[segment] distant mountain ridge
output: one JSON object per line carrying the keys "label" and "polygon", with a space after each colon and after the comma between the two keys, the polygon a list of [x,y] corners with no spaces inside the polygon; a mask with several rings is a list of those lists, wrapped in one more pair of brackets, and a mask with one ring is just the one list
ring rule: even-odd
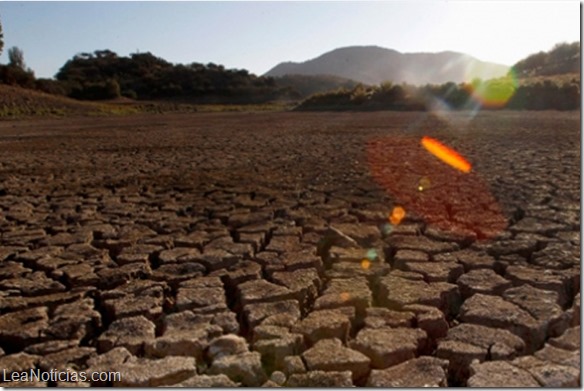
{"label": "distant mountain ridge", "polygon": [[450,81],[455,83],[468,82],[475,78],[488,79],[504,76],[510,70],[509,66],[482,61],[466,54],[449,51],[434,53],[402,53],[392,49],[388,49],[376,46],[352,46],[333,50],[313,59],[299,63],[293,62],[284,62],[277,65],[264,75],[275,77],[287,75],[330,75],[358,81],[367,84],[378,84],[385,81],[400,83],[404,82],[412,84],[442,84]]}

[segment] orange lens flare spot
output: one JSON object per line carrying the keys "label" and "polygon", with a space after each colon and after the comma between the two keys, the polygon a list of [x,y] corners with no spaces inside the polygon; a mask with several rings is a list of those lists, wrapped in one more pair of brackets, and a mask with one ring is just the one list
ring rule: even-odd
{"label": "orange lens flare spot", "polygon": [[404,208],[400,206],[396,206],[398,207],[394,207],[390,215],[389,216],[389,220],[391,224],[396,225],[400,224],[406,214],[406,212]]}
{"label": "orange lens flare spot", "polygon": [[422,146],[429,152],[447,164],[465,173],[471,172],[471,164],[463,157],[454,150],[441,143],[437,140],[430,137],[424,136],[421,141]]}
{"label": "orange lens flare spot", "polygon": [[348,301],[350,298],[350,294],[347,292],[342,292],[340,295],[341,300],[344,301]]}
{"label": "orange lens flare spot", "polygon": [[368,259],[364,259],[361,261],[361,265],[362,269],[367,270],[370,268],[371,264],[371,263]]}

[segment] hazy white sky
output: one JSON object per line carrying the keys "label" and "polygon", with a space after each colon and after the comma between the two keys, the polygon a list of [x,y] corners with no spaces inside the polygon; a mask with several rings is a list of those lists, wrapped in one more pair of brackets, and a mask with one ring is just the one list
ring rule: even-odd
{"label": "hazy white sky", "polygon": [[449,50],[467,53],[482,60],[511,65],[531,53],[549,49],[559,42],[580,41],[580,3],[576,1],[424,1],[346,2],[307,2],[0,2],[0,22],[3,28],[5,46],[0,63],[7,63],[7,48],[18,45],[24,52],[25,61],[38,77],[53,77],[62,65],[77,53],[109,48],[120,55],[148,51],[173,63],[212,62],[231,68],[243,68],[260,75],[282,61],[304,61],[339,47],[355,45],[375,45],[405,52],[435,52]]}

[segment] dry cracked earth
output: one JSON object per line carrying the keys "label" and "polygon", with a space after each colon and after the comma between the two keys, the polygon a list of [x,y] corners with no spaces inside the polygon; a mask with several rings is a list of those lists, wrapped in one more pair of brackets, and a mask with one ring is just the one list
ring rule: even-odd
{"label": "dry cracked earth", "polygon": [[[0,362],[6,386],[314,386],[401,386],[580,386],[580,112],[486,112],[470,120],[463,112],[445,117],[428,113],[279,113],[152,115],[117,118],[30,120],[0,123]],[[423,170],[425,190],[415,189],[416,165],[423,153],[416,141],[428,134],[455,148],[473,163],[473,171],[465,177],[433,157]],[[7,382],[6,375],[31,369],[94,373],[117,370],[121,376],[113,380]],[[388,215],[396,205],[407,205],[405,218],[398,224],[388,225]],[[418,197],[437,201],[417,210]],[[464,180],[472,177],[484,184],[468,188]],[[387,148],[370,147],[379,138]],[[434,193],[430,182],[445,190]],[[505,225],[495,229],[497,216]]]}

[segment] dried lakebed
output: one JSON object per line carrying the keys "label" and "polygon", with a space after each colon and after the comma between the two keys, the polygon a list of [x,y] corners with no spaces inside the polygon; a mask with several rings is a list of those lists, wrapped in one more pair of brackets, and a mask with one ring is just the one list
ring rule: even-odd
{"label": "dried lakebed", "polygon": [[[467,114],[386,113],[352,113],[184,114],[56,120],[31,120],[0,123],[0,368],[8,375],[33,369],[93,373],[119,371],[119,379],[79,381],[72,385],[159,386],[448,386],[580,386],[580,112],[487,112],[470,119]],[[464,175],[424,154],[417,141],[426,134],[442,141],[466,156],[474,168]],[[396,225],[388,224],[388,216],[396,205],[405,206],[406,217]],[[58,380],[26,382],[27,386],[66,385]]]}

